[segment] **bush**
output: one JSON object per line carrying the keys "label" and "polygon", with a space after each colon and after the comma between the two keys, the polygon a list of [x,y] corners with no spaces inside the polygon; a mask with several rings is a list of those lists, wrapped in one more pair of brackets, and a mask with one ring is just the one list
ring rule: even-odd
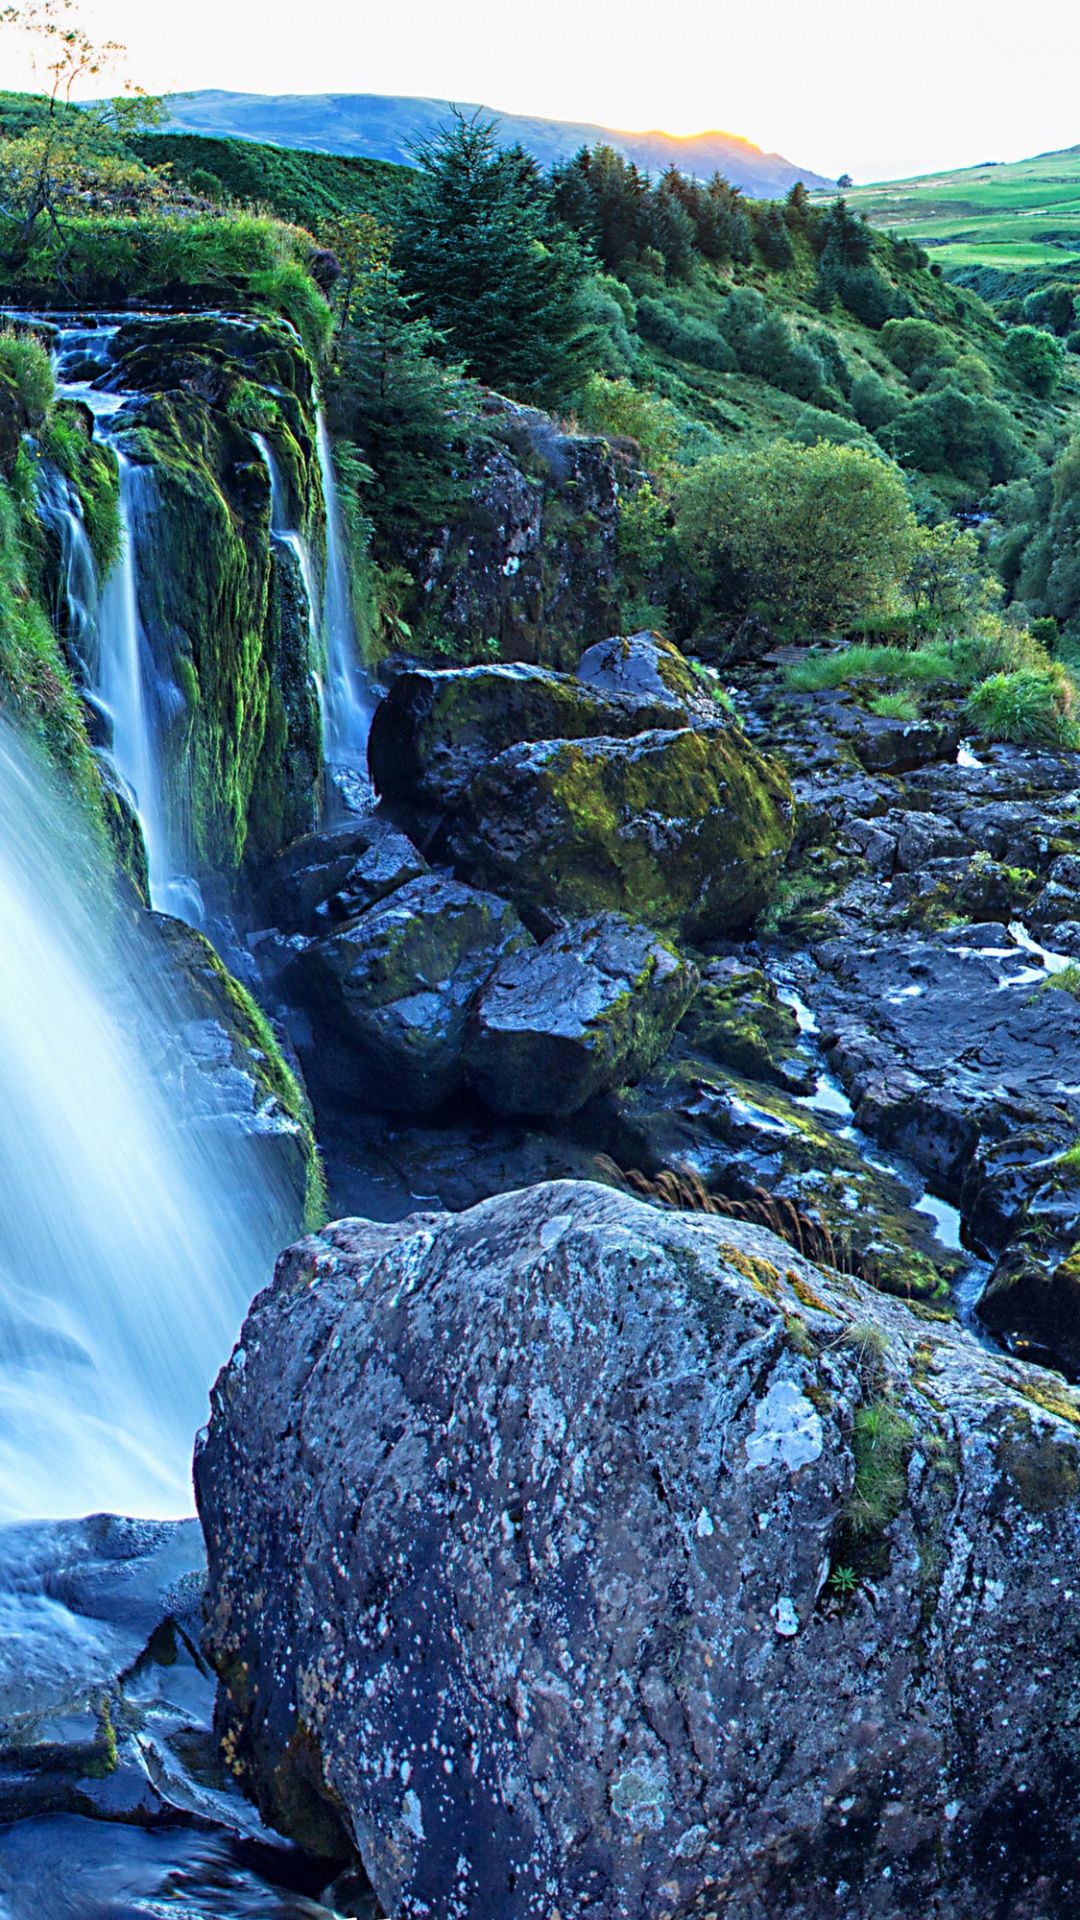
{"label": "bush", "polygon": [[1006,336],[1004,351],[1008,367],[1016,382],[1042,398],[1050,398],[1060,380],[1063,368],[1065,348],[1053,335],[1036,327],[1026,325],[1010,328]]}
{"label": "bush", "polygon": [[680,313],[663,300],[645,294],[637,301],[637,324],[642,335],[653,344],[675,356],[714,371],[727,372],[736,371],[738,363],[733,349],[718,330],[692,315]]}
{"label": "bush", "polygon": [[893,468],[862,449],[824,443],[804,449],[782,439],[761,450],[709,459],[685,478],[678,499],[677,525],[683,549],[716,600],[740,611],[760,602],[777,620],[827,628],[861,616],[890,598],[908,567],[917,530],[901,477]]}
{"label": "bush", "polygon": [[1024,459],[1011,417],[1003,407],[982,396],[965,393],[953,385],[908,403],[878,435],[882,443],[903,465],[916,467],[929,474],[952,475],[979,494],[1011,478]]}
{"label": "bush", "polygon": [[666,473],[674,461],[679,445],[680,418],[670,403],[650,391],[635,387],[627,380],[594,373],[584,383],[574,408],[578,425],[589,432],[608,437],[633,439],[639,446],[644,464],[654,473]]}
{"label": "bush", "polygon": [[876,432],[891,421],[903,403],[901,397],[874,372],[868,371],[857,378],[851,387],[850,401],[857,421],[870,432]]}
{"label": "bush", "polygon": [[15,389],[25,417],[31,426],[40,425],[53,402],[55,384],[50,358],[43,346],[32,335],[6,329],[0,331],[0,380],[6,378]]}
{"label": "bush", "polygon": [[930,368],[954,362],[956,356],[952,341],[944,329],[934,323],[918,318],[891,319],[881,330],[881,345],[890,360],[902,372],[910,376],[920,367]]}

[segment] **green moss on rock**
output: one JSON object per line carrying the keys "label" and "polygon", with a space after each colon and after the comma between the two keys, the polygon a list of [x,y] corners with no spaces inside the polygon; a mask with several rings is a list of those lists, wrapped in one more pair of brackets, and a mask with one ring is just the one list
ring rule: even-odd
{"label": "green moss on rock", "polygon": [[532,743],[509,749],[484,769],[463,797],[450,834],[450,847],[463,872],[510,897],[529,920],[618,910],[655,928],[706,941],[750,922],[770,898],[790,845],[794,812],[790,784],[779,763],[758,752],[736,726],[715,726],[643,733],[629,742],[597,739]]}

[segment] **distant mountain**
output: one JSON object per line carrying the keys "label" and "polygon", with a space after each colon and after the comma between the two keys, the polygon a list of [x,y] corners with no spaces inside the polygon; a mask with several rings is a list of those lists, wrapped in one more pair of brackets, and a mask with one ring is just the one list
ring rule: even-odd
{"label": "distant mountain", "polygon": [[[331,154],[357,155],[410,166],[415,148],[447,121],[449,102],[434,99],[363,94],[289,95],[275,96],[209,90],[171,97],[171,130],[236,137]],[[504,144],[521,144],[544,168],[575,153],[583,145],[607,144],[654,173],[673,163],[686,173],[706,178],[718,171],[752,197],[781,195],[800,179],[809,188],[827,188],[835,183],[734,135],[714,130],[681,139],[660,131],[627,132],[596,125],[505,114],[469,103],[459,103],[465,113],[491,113]]]}

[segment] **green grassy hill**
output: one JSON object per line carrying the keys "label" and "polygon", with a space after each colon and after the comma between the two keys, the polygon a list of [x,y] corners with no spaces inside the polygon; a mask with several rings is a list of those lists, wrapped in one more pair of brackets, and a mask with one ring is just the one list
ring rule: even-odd
{"label": "green grassy hill", "polygon": [[877,227],[896,230],[918,241],[946,271],[983,269],[1012,273],[1051,269],[1074,270],[1080,277],[1080,150],[1080,146],[1009,164],[985,164],[950,172],[854,188],[847,195],[850,205]]}

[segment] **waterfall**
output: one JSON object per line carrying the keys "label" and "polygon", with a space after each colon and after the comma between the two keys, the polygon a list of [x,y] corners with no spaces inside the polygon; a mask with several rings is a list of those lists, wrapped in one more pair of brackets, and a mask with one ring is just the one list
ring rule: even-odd
{"label": "waterfall", "polygon": [[374,702],[360,663],[358,638],[353,610],[344,528],[329,433],[320,410],[317,428],[317,447],[326,523],[326,564],[322,596],[317,595],[311,551],[302,533],[290,520],[282,475],[268,440],[257,432],[252,437],[267,467],[271,496],[271,533],[296,556],[307,598],[312,657],[322,667],[315,675],[319,694],[327,770],[336,777],[349,774],[366,776],[366,746]]}
{"label": "waterfall", "polygon": [[317,426],[317,447],[326,518],[326,569],[322,616],[326,655],[326,676],[324,700],[324,729],[327,762],[332,768],[363,769],[374,701],[361,667],[341,507],[330,439],[324,416],[320,410]]}
{"label": "waterfall", "polygon": [[145,843],[152,904],[198,925],[203,921],[203,905],[197,885],[187,876],[168,802],[163,734],[165,717],[181,703],[178,690],[159,669],[139,616],[137,581],[140,522],[146,519],[152,491],[151,471],[128,458],[118,437],[127,396],[109,393],[93,382],[105,364],[118,323],[66,328],[60,332],[55,358],[58,392],[87,406],[94,418],[94,433],[113,450],[119,469],[120,552],[107,580],[99,585],[75,489],[47,465],[38,486],[39,509],[60,535],[67,602],[67,635],[83,669],[85,695],[107,723],[110,761],[138,816]]}
{"label": "waterfall", "polygon": [[259,1235],[274,1235],[279,1200],[264,1176],[255,1142],[209,1122],[182,1072],[170,1092],[161,1067],[196,1024],[179,991],[161,985],[161,966],[122,911],[110,909],[91,841],[5,726],[0,725],[0,1052],[4,1081],[0,1137],[0,1519],[111,1510],[140,1515],[191,1511],[188,1465],[192,1434],[205,1416],[207,1388],[272,1257]]}

